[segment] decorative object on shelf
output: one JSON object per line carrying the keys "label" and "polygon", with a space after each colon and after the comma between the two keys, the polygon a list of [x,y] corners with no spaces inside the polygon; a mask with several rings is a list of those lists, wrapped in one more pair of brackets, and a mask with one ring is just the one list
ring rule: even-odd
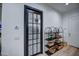
{"label": "decorative object on shelf", "polygon": [[45,34],[52,34],[52,28],[50,27],[46,27],[45,30]]}
{"label": "decorative object on shelf", "polygon": [[65,44],[63,35],[59,35],[62,34],[63,34],[63,30],[62,27],[57,28],[59,27],[52,27],[54,26],[45,28],[45,32],[46,38],[45,38],[48,43],[45,45],[48,49],[48,50],[44,52],[48,55],[51,55],[58,51],[64,47],[64,42]]}
{"label": "decorative object on shelf", "polygon": [[45,29],[45,33],[47,37],[46,41],[47,40],[51,40],[56,37],[55,36],[54,34],[53,36],[53,31],[51,27],[46,27]]}

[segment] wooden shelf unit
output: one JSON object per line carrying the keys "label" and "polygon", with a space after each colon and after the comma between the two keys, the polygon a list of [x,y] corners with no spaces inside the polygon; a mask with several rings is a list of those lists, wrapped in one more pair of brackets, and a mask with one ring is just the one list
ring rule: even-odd
{"label": "wooden shelf unit", "polygon": [[[53,54],[58,51],[64,47],[64,39],[61,37],[56,37],[52,39],[47,39],[49,38],[45,39],[48,41],[47,45],[45,45],[48,49],[48,50],[44,52],[49,56]],[[61,43],[61,41],[62,41],[62,42]]]}

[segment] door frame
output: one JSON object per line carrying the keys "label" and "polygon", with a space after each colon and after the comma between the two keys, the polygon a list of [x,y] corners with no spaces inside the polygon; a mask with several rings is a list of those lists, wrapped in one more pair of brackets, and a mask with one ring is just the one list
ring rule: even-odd
{"label": "door frame", "polygon": [[40,13],[41,15],[41,25],[40,23],[41,29],[41,45],[40,43],[41,47],[41,50],[40,48],[41,52],[36,54],[35,55],[43,53],[43,12],[42,11],[32,7],[25,5],[24,6],[24,56],[28,56],[28,47],[27,49],[28,45],[28,17],[25,16],[28,16],[26,8],[27,9],[29,9]]}

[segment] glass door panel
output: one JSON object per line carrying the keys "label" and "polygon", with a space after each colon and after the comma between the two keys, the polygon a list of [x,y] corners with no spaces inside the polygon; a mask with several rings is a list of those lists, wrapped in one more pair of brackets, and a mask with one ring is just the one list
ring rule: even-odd
{"label": "glass door panel", "polygon": [[[42,17],[41,12],[36,11],[31,9],[25,9],[27,16],[26,17],[28,18],[26,20],[28,24],[27,25],[28,25],[28,28],[27,28],[28,31],[27,31],[27,34],[26,35],[28,35],[27,38],[26,38],[28,42],[26,43],[27,44],[27,47],[28,49],[27,49],[28,51],[27,52],[29,52],[27,53],[28,55],[35,55],[42,52],[42,41],[41,40],[42,40],[42,27],[41,26],[42,25],[41,21],[42,19],[41,18]],[[27,16],[28,16],[28,17]]]}
{"label": "glass door panel", "polygon": [[[29,41],[28,46],[30,51],[31,50],[31,52],[29,52],[29,55],[33,55],[37,53],[40,52],[40,15],[37,14],[30,10],[30,12],[28,12],[28,36],[29,36],[28,41]],[[31,46],[30,45],[31,45]],[[30,47],[29,46],[30,46]]]}

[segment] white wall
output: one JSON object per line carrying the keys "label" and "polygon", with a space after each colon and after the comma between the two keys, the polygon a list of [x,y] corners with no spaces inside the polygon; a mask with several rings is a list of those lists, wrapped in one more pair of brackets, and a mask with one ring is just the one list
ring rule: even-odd
{"label": "white wall", "polygon": [[[24,44],[23,46],[24,40],[23,41],[24,38],[24,32],[23,34],[24,28],[23,30],[24,26],[24,8],[22,4],[7,4],[3,3],[2,8],[2,53],[1,51],[2,55],[24,55]],[[19,28],[19,30],[15,30],[15,26],[18,26]]]}
{"label": "white wall", "polygon": [[[2,26],[3,24],[2,29],[2,55],[24,55],[24,5],[28,5],[32,7],[36,8],[43,11],[43,31],[45,27],[50,26],[54,26],[58,27],[61,26],[61,16],[58,12],[54,10],[49,7],[44,6],[46,5],[38,4],[11,4],[3,3],[2,12]],[[15,26],[18,26],[19,28],[19,30],[15,30]]]}
{"label": "white wall", "polygon": [[66,41],[71,45],[79,48],[79,9],[75,9],[75,10],[70,11],[64,14],[63,17],[63,23],[64,33],[65,41]]}
{"label": "white wall", "polygon": [[0,7],[0,21],[1,19],[1,8],[3,7]]}

